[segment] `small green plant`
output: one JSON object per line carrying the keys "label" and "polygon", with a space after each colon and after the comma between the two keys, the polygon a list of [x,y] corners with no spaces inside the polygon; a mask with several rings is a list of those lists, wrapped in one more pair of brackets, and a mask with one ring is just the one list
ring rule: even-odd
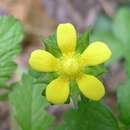
{"label": "small green plant", "polygon": [[111,19],[107,17],[101,16],[98,21],[96,25],[96,27],[91,38],[91,41],[96,40],[101,40],[101,39],[108,44],[108,45],[111,49],[113,54],[111,59],[109,63],[108,61],[108,65],[111,65],[118,62],[119,60],[123,59],[124,61],[124,67],[126,74],[126,80],[121,84],[119,86],[117,90],[117,102],[119,113],[119,117],[120,119],[128,128],[125,129],[127,129],[129,128],[130,124],[130,110],[129,112],[130,106],[129,102],[130,94],[130,72],[130,58],[129,54],[130,50],[130,22],[129,24],[130,18],[130,9],[123,7],[125,8],[120,8],[117,12],[116,16],[115,16]]}
{"label": "small green plant", "polygon": [[[88,31],[79,35],[77,34],[73,25],[69,23],[65,24],[60,24],[57,29],[56,33],[46,38],[41,37],[43,44],[43,48],[33,51],[29,58],[29,66],[27,72],[23,74],[20,81],[13,83],[9,83],[7,82],[12,76],[17,66],[13,59],[20,53],[22,39],[23,41],[24,34],[21,23],[12,16],[4,16],[0,17],[0,87],[9,90],[0,96],[1,101],[9,99],[12,115],[16,119],[17,126],[16,130],[50,130],[48,129],[57,130],[128,130],[130,127],[130,108],[129,99],[130,95],[129,86],[130,84],[129,79],[118,89],[117,94],[117,102],[120,114],[119,116],[115,115],[107,105],[101,100],[105,94],[105,88],[103,84],[99,79],[106,71],[105,66],[101,64],[106,62],[111,56],[111,49],[112,51],[112,59],[109,63],[109,65],[124,57],[126,60],[126,68],[128,67],[130,59],[128,54],[129,50],[128,47],[129,37],[130,24],[125,22],[125,18],[128,20],[130,14],[128,9],[121,9],[117,14],[114,21],[115,24],[114,31],[105,25],[103,28],[110,30],[105,33],[100,30],[97,27],[95,33],[91,36]],[[72,103],[72,107],[63,114],[64,123],[58,125],[55,121],[55,116],[51,115],[47,112],[46,108],[51,107],[56,104],[59,105]],[[116,32],[116,28],[121,28],[123,29],[120,33]],[[114,51],[120,49],[122,50],[119,55]],[[97,40],[91,44],[90,40]],[[128,70],[128,79],[129,77],[129,69],[125,69]],[[104,44],[108,42],[108,46]]]}

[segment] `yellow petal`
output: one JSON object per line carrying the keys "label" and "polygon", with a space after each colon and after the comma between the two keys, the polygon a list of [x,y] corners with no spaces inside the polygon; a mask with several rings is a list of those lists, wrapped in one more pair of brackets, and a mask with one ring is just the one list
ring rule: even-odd
{"label": "yellow petal", "polygon": [[80,61],[82,65],[94,66],[100,64],[101,64],[108,60],[111,56],[111,51],[105,43],[101,42],[95,42],[91,44],[90,44],[86,50],[81,54]]}
{"label": "yellow petal", "polygon": [[99,100],[104,96],[105,92],[104,86],[101,81],[96,78],[96,77],[90,75],[86,75],[84,74],[78,79],[77,80],[77,81],[80,91],[88,98],[92,100],[96,100],[95,101]]}
{"label": "yellow petal", "polygon": [[76,43],[76,39],[77,39],[76,35],[76,31],[73,25],[69,23],[64,23],[66,24],[59,24],[58,28],[57,29],[57,40],[58,46],[62,52],[62,53],[66,53],[73,52],[75,51]]}
{"label": "yellow petal", "polygon": [[47,86],[46,91],[46,96],[48,101],[54,104],[63,104],[67,99],[69,95],[69,82],[68,80],[63,78],[64,77],[60,77],[54,80]]}
{"label": "yellow petal", "polygon": [[31,67],[35,70],[43,72],[49,72],[56,71],[57,61],[57,60],[53,55],[48,52],[47,51],[38,49],[39,50],[36,50],[32,52],[30,57],[29,59],[29,63]]}

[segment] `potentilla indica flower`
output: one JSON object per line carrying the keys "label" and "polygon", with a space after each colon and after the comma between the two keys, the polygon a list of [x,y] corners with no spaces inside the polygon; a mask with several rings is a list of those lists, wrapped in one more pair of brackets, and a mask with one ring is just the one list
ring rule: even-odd
{"label": "potentilla indica flower", "polygon": [[54,104],[62,104],[66,102],[68,98],[70,91],[70,86],[69,88],[70,80],[74,80],[77,82],[79,89],[82,93],[85,96],[91,100],[99,101],[103,96],[104,96],[105,92],[104,86],[100,80],[93,76],[88,74],[85,74],[84,71],[85,67],[90,66],[95,66],[103,63],[108,60],[111,56],[111,52],[107,45],[105,43],[98,41],[92,43],[84,50],[82,54],[77,54],[75,50],[76,48],[77,36],[76,31],[73,25],[69,23],[64,23],[66,24],[59,24],[57,30],[56,34],[57,38],[57,44],[63,55],[59,58],[57,58],[50,53],[44,50],[39,49],[32,52],[31,57],[30,55],[29,63],[32,68],[37,71],[44,72],[59,72],[60,76],[49,83],[47,87],[46,86],[45,94],[48,101]]}

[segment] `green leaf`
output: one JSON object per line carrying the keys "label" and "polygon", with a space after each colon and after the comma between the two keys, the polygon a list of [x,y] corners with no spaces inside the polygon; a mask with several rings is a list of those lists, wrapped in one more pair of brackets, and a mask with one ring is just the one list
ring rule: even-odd
{"label": "green leaf", "polygon": [[54,55],[54,56],[59,57],[61,56],[61,52],[57,45],[56,34],[54,34],[52,35],[47,38],[42,38],[43,46],[45,45],[45,49]]}
{"label": "green leaf", "polygon": [[[125,52],[126,56],[125,54],[125,71],[128,78],[130,78],[130,59],[129,54],[130,50],[129,52]],[[130,49],[130,48],[129,47],[129,49]]]}
{"label": "green leaf", "polygon": [[54,130],[70,130],[66,128],[65,125],[59,125],[61,126],[56,126]]}
{"label": "green leaf", "polygon": [[79,108],[77,109],[72,109],[66,112],[64,116],[64,122],[63,126],[58,126],[60,127],[55,130],[119,130],[118,124],[115,118],[112,114],[112,113],[104,104],[97,102],[90,102],[86,103],[80,102],[79,104]]}
{"label": "green leaf", "polygon": [[0,94],[0,101],[4,101],[8,99],[8,96],[9,92],[5,92],[4,94]]}
{"label": "green leaf", "polygon": [[95,31],[92,36],[91,39],[91,41],[101,41],[106,43],[110,48],[112,52],[112,56],[110,60],[109,60],[107,64],[112,64],[116,62],[123,57],[124,57],[124,47],[122,42],[114,36],[112,32],[101,31],[99,30],[95,30]]}
{"label": "green leaf", "polygon": [[124,66],[125,64],[124,68],[125,66],[125,71],[128,79],[129,77],[130,79],[130,59],[129,55],[130,51],[130,46],[128,46],[130,45],[126,46],[124,54],[125,55],[124,59],[125,58]]}
{"label": "green leaf", "polygon": [[109,33],[112,29],[111,25],[112,27],[112,20],[107,17],[103,15],[99,15],[101,16],[97,17],[96,23],[94,29],[95,30],[104,31],[108,31]]}
{"label": "green leaf", "polygon": [[0,82],[0,88],[4,88],[6,86],[5,82]]}
{"label": "green leaf", "polygon": [[28,75],[23,75],[22,82],[18,84],[16,84],[14,89],[10,94],[9,96],[12,109],[18,123],[22,130],[46,130],[50,127],[51,123],[52,125],[53,117],[47,113],[44,109],[48,106],[48,104],[44,98],[43,98],[41,94],[44,86],[46,85],[44,84],[38,84],[33,82],[34,80],[33,78]]}
{"label": "green leaf", "polygon": [[130,125],[130,80],[127,81],[118,88],[117,95],[118,106],[120,114],[120,118],[122,122],[128,125]]}
{"label": "green leaf", "polygon": [[128,45],[130,41],[130,35],[129,37],[130,33],[130,9],[128,8],[121,8],[117,13],[117,14],[114,18],[113,30],[116,37],[122,41],[123,43]]}
{"label": "green leaf", "polygon": [[0,16],[0,85],[6,81],[9,80],[9,79],[16,68],[16,64],[13,62],[15,57],[17,56],[21,49],[20,42],[22,41],[23,37],[23,31],[21,23],[16,19],[14,17],[10,16]]}
{"label": "green leaf", "polygon": [[82,53],[86,48],[89,44],[89,31],[82,33],[79,37],[77,43],[76,50],[78,53]]}

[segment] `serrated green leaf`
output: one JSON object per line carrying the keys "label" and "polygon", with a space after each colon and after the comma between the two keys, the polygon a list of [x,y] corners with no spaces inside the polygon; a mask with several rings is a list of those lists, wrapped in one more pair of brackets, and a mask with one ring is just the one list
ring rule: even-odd
{"label": "serrated green leaf", "polygon": [[45,49],[54,55],[54,56],[59,57],[61,56],[61,52],[57,45],[56,34],[54,34],[52,35],[47,38],[42,38],[43,46],[45,46]]}
{"label": "serrated green leaf", "polygon": [[1,84],[3,81],[3,83],[10,78],[12,74],[16,68],[16,64],[13,62],[15,57],[20,51],[21,50],[20,43],[22,41],[23,37],[23,31],[21,23],[16,19],[14,17],[10,16],[0,16],[0,80]]}
{"label": "serrated green leaf", "polygon": [[129,101],[130,97],[130,80],[129,80],[124,83],[118,88],[117,95],[118,106],[120,114],[120,118],[123,122],[124,123],[128,125],[130,125],[130,101],[129,103],[130,99]]}
{"label": "serrated green leaf", "polygon": [[13,112],[15,116],[19,126],[20,126],[22,130],[46,130],[50,127],[51,123],[52,125],[53,117],[46,112],[45,109],[48,105],[48,104],[44,98],[43,98],[41,94],[44,86],[46,84],[34,84],[33,81],[34,79],[28,75],[23,75],[22,82],[18,84],[16,84],[14,89],[10,94],[9,96],[11,105],[13,110]]}
{"label": "serrated green leaf", "polygon": [[87,31],[81,34],[80,35],[77,42],[76,50],[78,53],[82,53],[87,47],[89,44],[89,31]]}
{"label": "serrated green leaf", "polygon": [[129,37],[130,31],[130,9],[128,8],[121,8],[117,13],[117,14],[114,18],[113,30],[116,37],[126,45],[128,45],[130,41],[130,35]]}
{"label": "serrated green leaf", "polygon": [[104,104],[97,102],[90,102],[86,103],[80,102],[79,107],[78,109],[72,109],[66,112],[64,116],[64,122],[63,126],[58,126],[60,127],[55,130],[119,130],[118,124],[115,118],[112,113],[109,109],[109,108],[104,105]]}

